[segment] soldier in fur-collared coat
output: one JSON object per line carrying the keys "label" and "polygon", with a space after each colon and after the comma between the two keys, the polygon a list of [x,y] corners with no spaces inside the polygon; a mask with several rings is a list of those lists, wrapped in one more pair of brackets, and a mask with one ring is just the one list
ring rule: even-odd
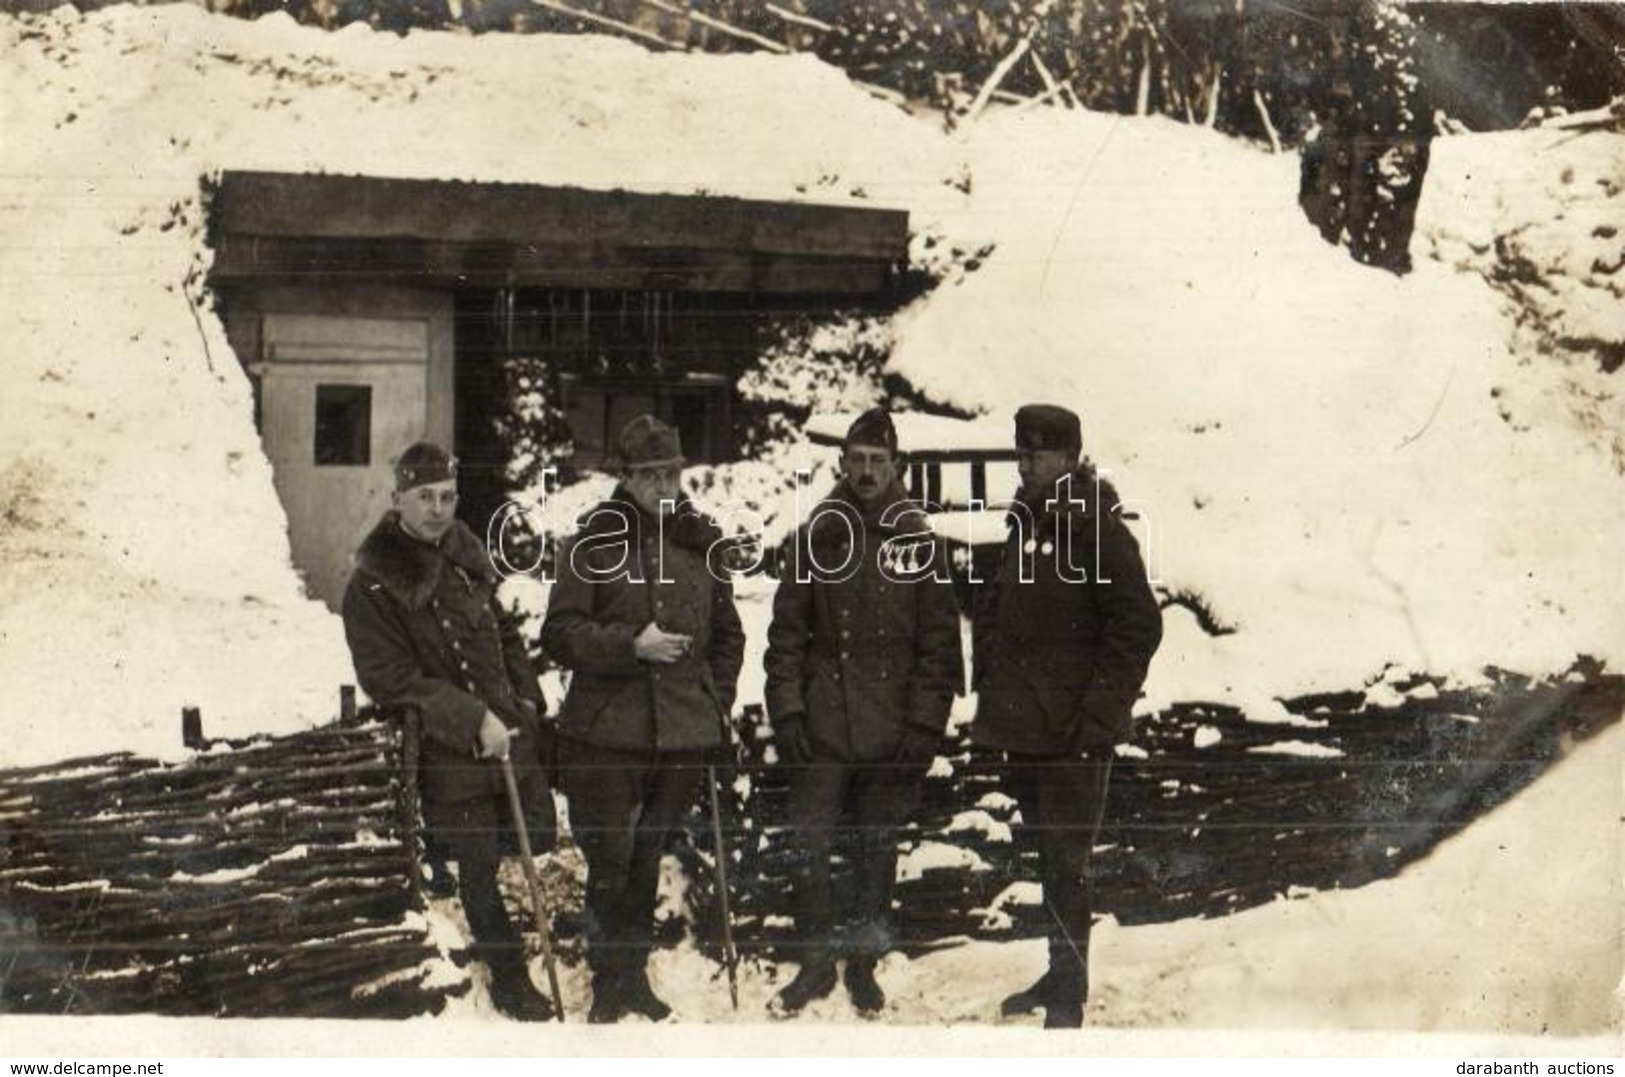
{"label": "soldier in fur-collared coat", "polygon": [[876,964],[887,948],[899,829],[917,801],[920,784],[940,745],[952,700],[963,688],[960,619],[942,544],[933,535],[921,505],[907,499],[897,475],[897,434],[886,411],[876,408],[858,417],[847,433],[842,453],[843,480],[796,534],[792,554],[776,593],[765,662],[767,699],[781,764],[790,768],[789,823],[797,860],[796,924],[801,964],[797,977],[778,995],[778,1006],[791,1014],[832,991],[835,981],[830,861],[833,834],[849,794],[861,850],[855,868],[858,918],[844,970],[848,994],[859,1011],[874,1012],[884,1007],[884,994],[875,977]]}
{"label": "soldier in fur-collared coat", "polygon": [[508,812],[503,780],[494,759],[507,755],[514,766],[533,835],[550,843],[554,809],[541,763],[547,738],[545,701],[519,635],[506,622],[494,598],[498,581],[483,544],[455,515],[457,499],[456,460],[438,446],[423,441],[408,448],[396,463],[394,505],[363,542],[341,606],[346,635],[361,688],[381,706],[415,706],[422,720],[420,784],[425,825],[441,849],[458,863],[459,894],[474,939],[474,954],[490,968],[492,1001],[505,1012],[522,1020],[546,1020],[549,1006],[530,981],[519,934],[510,921],[497,888],[499,836]]}
{"label": "soldier in fur-collared coat", "polygon": [[978,587],[973,636],[973,682],[979,701],[971,732],[974,745],[997,754],[1003,790],[1020,804],[1023,840],[1038,846],[1049,938],[1049,969],[1038,982],[1004,1000],[1006,1016],[1044,1008],[1046,1028],[1079,1027],[1088,991],[1088,950],[1092,916],[1089,860],[1102,819],[1115,745],[1130,739],[1131,711],[1162,635],[1161,615],[1135,540],[1120,518],[1118,494],[1081,457],[1081,422],[1075,413],[1051,405],[1028,405],[1016,414],[1016,443],[1022,488],[1010,516],[1010,531],[997,577]]}

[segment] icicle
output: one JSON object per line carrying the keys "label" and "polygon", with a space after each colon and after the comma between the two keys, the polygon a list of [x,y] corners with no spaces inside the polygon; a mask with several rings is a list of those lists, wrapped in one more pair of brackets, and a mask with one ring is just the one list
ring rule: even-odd
{"label": "icicle", "polygon": [[658,367],[659,339],[660,328],[659,318],[660,294],[657,290],[646,293],[649,315],[648,322],[645,327],[644,344],[647,350],[650,367]]}
{"label": "icicle", "polygon": [[501,290],[502,303],[503,335],[506,352],[510,355],[514,352],[514,330],[516,291],[511,284]]}

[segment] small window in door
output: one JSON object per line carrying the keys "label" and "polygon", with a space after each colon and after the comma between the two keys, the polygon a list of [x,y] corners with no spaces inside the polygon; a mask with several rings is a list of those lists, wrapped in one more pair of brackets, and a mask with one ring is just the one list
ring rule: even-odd
{"label": "small window in door", "polygon": [[371,386],[323,385],[318,384],[316,389],[314,448],[314,463],[319,466],[366,466],[370,464]]}

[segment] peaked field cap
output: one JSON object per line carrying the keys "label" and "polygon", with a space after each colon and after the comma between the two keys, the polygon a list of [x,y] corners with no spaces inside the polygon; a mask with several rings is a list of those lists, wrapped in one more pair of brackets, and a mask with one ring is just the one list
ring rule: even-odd
{"label": "peaked field cap", "polygon": [[858,444],[883,447],[893,454],[898,452],[898,435],[889,411],[884,406],[878,406],[861,413],[850,425],[843,440],[843,447]]}
{"label": "peaked field cap", "polygon": [[686,463],[677,430],[652,414],[643,413],[630,420],[621,430],[618,441],[620,461],[623,467],[629,469],[680,466]]}
{"label": "peaked field cap", "polygon": [[1047,404],[1031,404],[1020,407],[1015,414],[1015,442],[1018,449],[1034,451],[1081,449],[1081,420],[1075,412],[1060,406]]}
{"label": "peaked field cap", "polygon": [[424,440],[414,443],[401,453],[393,468],[397,491],[404,491],[418,486],[456,479],[458,474],[458,459],[436,443]]}

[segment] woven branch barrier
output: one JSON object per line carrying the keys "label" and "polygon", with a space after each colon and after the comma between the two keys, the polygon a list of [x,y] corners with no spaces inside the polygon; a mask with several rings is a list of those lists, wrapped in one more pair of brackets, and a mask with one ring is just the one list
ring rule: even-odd
{"label": "woven branch barrier", "polygon": [[[0,1012],[402,1017],[439,1010],[467,981],[445,986],[445,956],[427,940],[420,872],[413,858],[418,839],[414,739],[391,725],[373,723],[261,740],[170,766],[120,753],[0,773]],[[1328,694],[1286,701],[1292,724],[1253,723],[1233,708],[1184,703],[1143,721],[1134,751],[1118,756],[1094,867],[1097,912],[1128,924],[1220,915],[1321,890],[1356,887],[1388,877],[1533,781],[1569,748],[1625,713],[1625,679],[1587,666],[1563,679],[1538,683],[1501,673],[1487,689],[1414,693],[1401,707],[1368,707],[1363,693]],[[912,951],[966,940],[1028,937],[1045,930],[1036,898],[1036,854],[1015,840],[1017,805],[1002,794],[993,763],[971,751],[961,730],[947,738],[904,839],[894,921],[900,946]],[[784,773],[765,762],[766,730],[759,726],[722,795],[737,943],[747,958],[790,956],[792,906]],[[700,800],[679,848],[700,945],[721,945],[706,800]],[[569,953],[579,945],[579,879],[558,879],[563,863],[544,862],[563,901],[554,922]],[[846,896],[856,834],[838,833],[835,894]],[[681,937],[686,925],[670,922],[662,935]]]}
{"label": "woven branch barrier", "polygon": [[[1363,693],[1325,694],[1285,702],[1294,724],[1252,723],[1232,707],[1180,704],[1141,723],[1134,751],[1118,757],[1112,773],[1105,824],[1096,849],[1093,869],[1096,912],[1129,924],[1218,916],[1315,891],[1356,887],[1389,877],[1533,781],[1573,743],[1620,719],[1625,707],[1625,679],[1587,667],[1565,678],[1541,683],[1498,671],[1487,689],[1423,692],[1396,707],[1367,706]],[[1001,794],[993,762],[972,753],[962,732],[947,741],[902,844],[904,866],[895,894],[894,925],[901,946],[916,949],[965,940],[1041,935],[1045,925],[1035,897],[1038,878],[1036,854],[1010,833],[1017,806]],[[725,801],[737,937],[744,952],[776,957],[791,938],[791,859],[784,834],[786,789],[783,773],[763,762],[763,740],[745,747],[737,787]],[[702,943],[712,946],[716,933],[708,834],[697,814],[691,819],[691,841],[679,851],[691,874],[690,905],[699,912]],[[836,859],[834,894],[851,895],[847,864]],[[838,834],[837,857],[854,846],[850,830]]]}
{"label": "woven branch barrier", "polygon": [[119,753],[0,773],[0,1011],[31,1013],[401,1017],[441,1010],[449,989],[428,976],[441,954],[427,939],[412,852],[415,836],[415,791],[402,778],[402,737],[397,727],[376,723],[351,727],[335,726],[208,751],[173,766]]}

